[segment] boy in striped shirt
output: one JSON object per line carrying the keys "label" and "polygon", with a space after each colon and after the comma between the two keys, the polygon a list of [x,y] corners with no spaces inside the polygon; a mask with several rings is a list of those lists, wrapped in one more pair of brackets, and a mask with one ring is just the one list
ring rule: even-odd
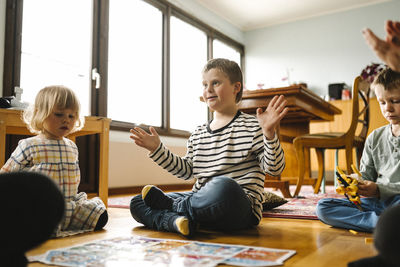
{"label": "boy in striped shirt", "polygon": [[183,158],[172,153],[162,144],[158,135],[154,128],[150,127],[150,134],[138,127],[130,130],[132,138],[136,144],[148,150],[151,159],[166,170],[179,178],[187,180],[192,179],[196,180],[191,192],[180,192],[164,194],[160,189],[152,185],[145,186],[142,190],[142,194],[134,197],[131,201],[130,210],[134,219],[150,228],[165,231],[175,232],[188,237],[193,234],[197,225],[216,230],[229,231],[245,229],[259,224],[262,217],[262,204],[264,200],[264,187],[265,173],[272,175],[279,175],[285,167],[284,154],[276,133],[276,127],[287,112],[286,101],[283,96],[275,96],[270,102],[266,110],[258,109],[255,117],[239,111],[237,104],[241,99],[243,90],[243,81],[241,69],[235,62],[225,59],[213,59],[208,61],[203,70],[203,98],[213,114],[213,119],[209,122],[197,127],[190,137],[187,144],[187,153]]}

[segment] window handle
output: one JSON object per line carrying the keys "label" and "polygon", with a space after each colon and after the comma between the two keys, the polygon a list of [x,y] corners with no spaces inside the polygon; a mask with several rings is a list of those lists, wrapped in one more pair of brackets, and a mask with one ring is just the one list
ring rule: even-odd
{"label": "window handle", "polygon": [[98,74],[97,68],[93,68],[92,71],[92,80],[96,81],[95,82],[95,88],[98,89],[100,88],[101,84],[101,77],[99,72]]}

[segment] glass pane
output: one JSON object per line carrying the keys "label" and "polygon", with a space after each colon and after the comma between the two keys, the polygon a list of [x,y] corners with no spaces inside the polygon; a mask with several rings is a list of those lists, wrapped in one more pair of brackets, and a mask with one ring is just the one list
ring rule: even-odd
{"label": "glass pane", "polygon": [[241,66],[241,57],[240,53],[231,47],[220,41],[216,39],[214,39],[213,42],[213,58],[225,58],[234,61],[240,66]]}
{"label": "glass pane", "polygon": [[159,10],[143,1],[121,0],[110,0],[109,27],[109,48],[108,71],[108,117],[114,120],[145,124],[156,126],[161,126],[162,118],[162,89],[162,14]]}
{"label": "glass pane", "polygon": [[171,128],[190,131],[191,132],[199,125],[207,121],[207,105],[199,100],[202,93],[202,70],[207,60],[207,37],[205,33],[175,17],[171,17],[171,54],[170,61],[171,65],[170,72],[170,104],[170,124]]}
{"label": "glass pane", "polygon": [[82,115],[90,115],[89,103],[90,105],[90,86],[92,34],[92,0],[36,0],[34,1],[24,1],[23,12],[21,67],[21,74],[20,85],[23,89],[22,100],[26,102],[33,102],[38,91],[42,88],[49,85],[64,85],[69,87],[76,92],[80,100],[82,108]]}

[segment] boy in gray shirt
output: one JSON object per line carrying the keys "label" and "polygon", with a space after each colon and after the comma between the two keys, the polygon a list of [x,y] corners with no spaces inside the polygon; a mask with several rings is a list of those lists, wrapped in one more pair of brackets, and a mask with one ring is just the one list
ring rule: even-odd
{"label": "boy in gray shirt", "polygon": [[366,197],[361,199],[361,205],[364,211],[360,211],[351,203],[345,199],[338,199],[330,198],[319,200],[316,211],[319,219],[326,224],[341,228],[350,229],[367,232],[372,232],[375,227],[381,213],[387,208],[391,206],[400,204],[400,73],[392,71],[388,68],[378,74],[371,86],[376,95],[383,115],[389,124],[373,131],[367,138],[361,160],[360,169],[363,181],[358,183],[359,195]]}

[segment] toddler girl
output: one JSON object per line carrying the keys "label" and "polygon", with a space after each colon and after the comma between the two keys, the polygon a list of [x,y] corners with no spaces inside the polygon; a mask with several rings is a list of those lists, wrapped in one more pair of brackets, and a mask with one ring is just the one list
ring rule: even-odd
{"label": "toddler girl", "polygon": [[104,204],[98,197],[88,200],[85,192],[78,193],[78,188],[80,181],[80,174],[77,145],[65,137],[69,134],[82,128],[84,123],[83,119],[79,117],[80,109],[79,101],[72,90],[63,86],[49,86],[40,90],[36,97],[34,105],[24,112],[23,119],[31,132],[37,134],[36,136],[21,140],[9,159],[2,168],[0,172],[30,171],[42,173],[49,176],[59,187],[64,196],[65,202],[65,214],[53,235],[62,236],[78,232],[102,229],[108,221],[108,215]]}

